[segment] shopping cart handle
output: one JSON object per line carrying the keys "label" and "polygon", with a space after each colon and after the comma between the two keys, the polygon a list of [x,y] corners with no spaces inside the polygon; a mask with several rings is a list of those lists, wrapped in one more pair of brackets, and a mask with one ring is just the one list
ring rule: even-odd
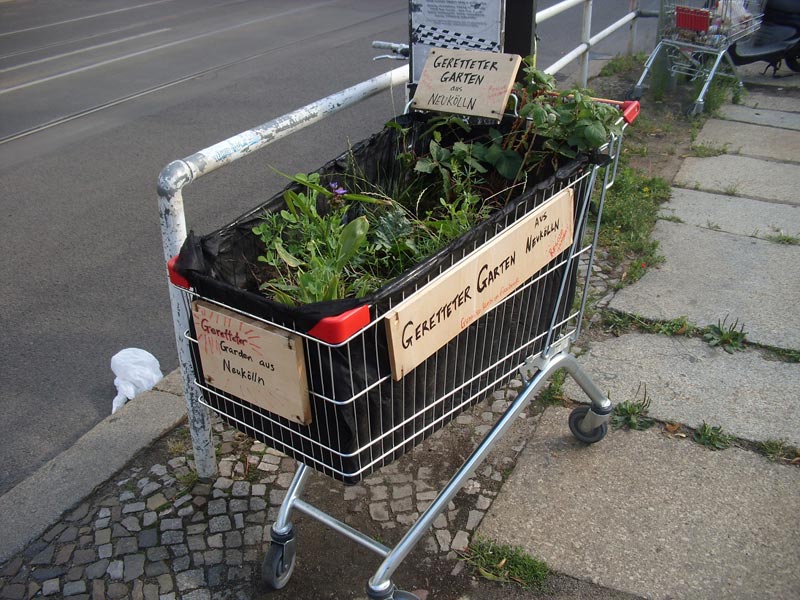
{"label": "shopping cart handle", "polygon": [[621,107],[623,120],[629,125],[633,123],[639,115],[640,111],[640,102],[636,100],[623,101]]}

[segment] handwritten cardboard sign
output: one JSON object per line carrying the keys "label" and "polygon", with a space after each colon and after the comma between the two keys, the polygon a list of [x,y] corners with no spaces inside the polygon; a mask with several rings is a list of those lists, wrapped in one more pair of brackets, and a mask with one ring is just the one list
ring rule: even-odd
{"label": "handwritten cardboard sign", "polygon": [[393,379],[399,380],[493,307],[495,306],[572,244],[573,238],[573,189],[569,188],[559,193],[487,243],[470,254],[386,314],[385,321]]}
{"label": "handwritten cardboard sign", "polygon": [[521,56],[480,51],[456,50],[432,48],[425,63],[412,103],[413,108],[418,109],[487,117],[500,120],[505,109],[521,60]]}
{"label": "handwritten cardboard sign", "polygon": [[206,382],[210,385],[287,419],[305,425],[311,424],[311,417],[302,338],[202,301],[192,303],[192,312],[198,343],[201,363]]}

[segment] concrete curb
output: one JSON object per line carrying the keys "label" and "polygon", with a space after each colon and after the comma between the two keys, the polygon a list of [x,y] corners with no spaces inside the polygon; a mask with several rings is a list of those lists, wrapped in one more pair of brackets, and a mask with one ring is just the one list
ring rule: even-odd
{"label": "concrete curb", "polygon": [[[107,417],[84,435],[70,448],[51,460],[0,498],[0,564],[11,558],[58,520],[64,512],[77,504],[122,468],[139,452],[183,421],[186,416],[186,406],[182,396],[164,391],[165,387],[159,384],[155,390],[140,394],[116,413]],[[175,376],[173,372],[166,379],[166,387]]]}

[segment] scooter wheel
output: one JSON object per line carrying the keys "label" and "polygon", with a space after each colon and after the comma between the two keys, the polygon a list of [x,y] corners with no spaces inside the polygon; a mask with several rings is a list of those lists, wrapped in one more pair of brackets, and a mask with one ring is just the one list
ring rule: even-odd
{"label": "scooter wheel", "polygon": [[795,72],[800,72],[800,53],[793,55],[787,55],[784,60],[787,67],[791,70]]}

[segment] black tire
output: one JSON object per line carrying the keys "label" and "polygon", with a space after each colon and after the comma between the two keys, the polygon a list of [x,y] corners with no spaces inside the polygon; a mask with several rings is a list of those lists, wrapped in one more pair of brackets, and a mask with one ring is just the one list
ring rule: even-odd
{"label": "black tire", "polygon": [[795,72],[800,72],[800,51],[796,54],[792,55],[787,55],[784,60],[786,64],[789,69]]}
{"label": "black tire", "polygon": [[568,421],[569,428],[574,437],[580,441],[588,444],[592,444],[598,442],[604,438],[607,433],[608,425],[604,423],[587,434],[581,431],[579,426],[589,411],[590,406],[579,406],[570,413]]}
{"label": "black tire", "polygon": [[272,590],[280,590],[287,584],[292,575],[295,564],[296,555],[293,544],[287,545],[272,542],[270,545],[264,557],[261,568],[261,577],[264,584]]}

